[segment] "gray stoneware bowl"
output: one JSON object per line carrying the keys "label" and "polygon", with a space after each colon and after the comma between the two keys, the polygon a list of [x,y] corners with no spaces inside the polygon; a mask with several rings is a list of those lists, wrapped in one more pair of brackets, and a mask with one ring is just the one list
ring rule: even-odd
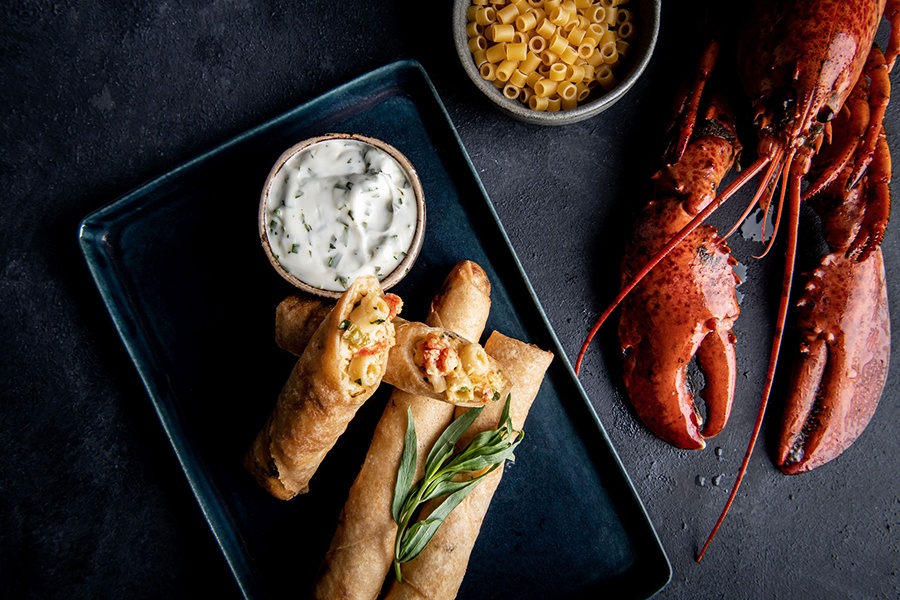
{"label": "gray stoneware bowl", "polygon": [[634,12],[637,36],[632,40],[628,58],[616,72],[618,83],[607,92],[598,86],[585,101],[574,108],[552,112],[533,110],[519,100],[507,98],[501,89],[481,77],[468,45],[469,39],[466,31],[468,7],[472,4],[472,0],[454,0],[453,17],[453,35],[458,56],[466,73],[477,88],[499,109],[518,120],[537,125],[564,125],[578,122],[593,117],[609,108],[623,97],[643,73],[651,57],[657,41],[660,23],[661,0],[629,0],[625,7]]}

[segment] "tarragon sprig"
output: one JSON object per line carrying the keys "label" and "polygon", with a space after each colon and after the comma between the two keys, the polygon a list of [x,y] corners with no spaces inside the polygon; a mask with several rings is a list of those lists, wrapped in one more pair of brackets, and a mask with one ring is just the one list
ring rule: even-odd
{"label": "tarragon sprig", "polygon": [[[408,408],[408,423],[393,497],[392,516],[398,527],[395,543],[393,564],[397,581],[402,581],[401,564],[415,559],[430,541],[447,516],[486,475],[502,465],[506,459],[514,461],[514,450],[524,437],[524,431],[514,429],[509,415],[510,399],[508,394],[497,429],[478,433],[462,451],[456,452],[455,444],[481,412],[483,407],[468,410],[450,424],[435,443],[426,460],[424,476],[413,484],[417,460],[417,440],[412,412]],[[429,500],[447,495],[436,509],[424,519],[411,523],[419,507]]]}

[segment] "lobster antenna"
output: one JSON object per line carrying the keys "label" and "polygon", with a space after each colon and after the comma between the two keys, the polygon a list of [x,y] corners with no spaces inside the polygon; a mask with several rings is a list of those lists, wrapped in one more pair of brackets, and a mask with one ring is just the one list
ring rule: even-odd
{"label": "lobster antenna", "polygon": [[[783,171],[781,190],[779,197],[779,201],[772,233],[766,246],[762,253],[754,258],[761,259],[767,255],[773,246],[779,229],[782,215],[788,180],[788,176],[790,171],[793,154],[788,159]],[[765,228],[765,218],[763,221],[763,231]]]}
{"label": "lobster antenna", "polygon": [[621,290],[612,302],[596,321],[584,342],[578,355],[575,366],[576,376],[580,371],[580,367],[587,349],[598,331],[603,324],[624,299],[656,265],[660,262],[679,244],[737,191],[757,174],[770,162],[771,158],[766,155],[757,159],[748,169],[736,178],[708,205],[702,210],[686,225],[661,249],[646,264]]}
{"label": "lobster antenna", "polygon": [[[725,518],[736,497],[738,490],[745,475],[754,447],[759,435],[774,382],[775,371],[781,347],[791,292],[794,267],[797,251],[797,235],[801,198],[801,179],[798,173],[792,173],[790,179],[790,195],[788,219],[789,231],[787,243],[785,267],[781,295],[769,363],[762,397],[751,437],[733,487],[722,511],[706,541],[696,558],[696,563],[701,561]],[[789,164],[793,162],[794,152],[788,159]]]}
{"label": "lobster antenna", "polygon": [[[769,187],[779,171],[782,163],[783,151],[779,150],[774,154],[762,181],[754,197],[745,210],[732,227],[722,238],[727,239],[733,235],[744,221],[748,218],[753,209],[757,206],[762,195]],[[771,193],[775,193],[773,188]]]}

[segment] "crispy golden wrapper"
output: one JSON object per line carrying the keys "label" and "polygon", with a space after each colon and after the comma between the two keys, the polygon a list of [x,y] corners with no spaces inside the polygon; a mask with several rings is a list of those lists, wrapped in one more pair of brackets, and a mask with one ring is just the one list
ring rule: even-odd
{"label": "crispy golden wrapper", "polygon": [[310,296],[298,294],[292,294],[284,299],[276,308],[275,323],[275,342],[280,348],[300,357],[318,327],[334,307],[334,303]]}
{"label": "crispy golden wrapper", "polygon": [[[395,322],[395,345],[390,352],[383,382],[414,395],[428,397],[459,406],[476,407],[504,397],[511,383],[504,374],[501,364],[484,352],[480,344],[467,339],[455,330],[442,326],[446,322],[452,323],[457,317],[465,327],[469,318],[465,312],[441,299],[446,306],[440,306],[455,313],[442,320],[434,311],[436,326],[397,318]],[[321,300],[300,296],[289,296],[279,306],[276,312],[276,343],[282,348],[296,355],[301,354],[314,328],[328,312],[329,304]],[[424,370],[422,352],[423,340],[429,336],[438,346],[443,345],[452,352],[454,362],[471,354],[479,355],[485,363],[486,372],[476,381],[467,379],[464,383],[439,380]]]}
{"label": "crispy golden wrapper", "polygon": [[245,467],[263,487],[275,497],[286,500],[307,491],[309,482],[321,462],[343,432],[359,408],[376,390],[384,373],[389,348],[394,343],[394,327],[390,317],[372,330],[372,338],[382,342],[378,350],[371,354],[370,371],[365,382],[358,383],[351,380],[349,372],[353,350],[349,345],[345,324],[360,301],[370,295],[386,298],[378,281],[375,277],[359,277],[348,289],[316,330],[292,371],[279,396],[272,414],[254,441],[244,460]]}

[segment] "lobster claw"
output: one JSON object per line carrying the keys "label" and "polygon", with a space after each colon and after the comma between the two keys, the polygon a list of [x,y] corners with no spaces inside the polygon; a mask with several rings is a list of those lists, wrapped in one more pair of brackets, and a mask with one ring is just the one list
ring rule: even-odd
{"label": "lobster claw", "polygon": [[[653,433],[668,443],[683,449],[703,449],[705,440],[719,433],[729,418],[736,381],[736,359],[732,326],[739,313],[735,291],[738,279],[733,270],[734,262],[725,243],[711,226],[697,229],[653,270],[623,304],[619,327],[619,337],[624,356],[623,375],[626,389],[638,416]],[[688,382],[688,368],[694,356],[705,378],[705,385],[700,394],[706,409],[706,419],[701,418]]]}
{"label": "lobster claw", "polygon": [[786,475],[806,472],[833,460],[852,444],[866,427],[876,409],[886,381],[890,352],[890,319],[881,248],[877,248],[865,261],[858,262],[839,253],[828,254],[813,273],[798,306],[798,323],[801,333],[801,353],[794,365],[784,422],[778,450],[777,464]]}
{"label": "lobster claw", "polygon": [[[698,225],[682,238],[682,233],[715,198],[718,185],[736,162],[740,152],[731,114],[721,97],[715,92],[702,110],[702,117],[672,163],[665,164],[654,177],[654,198],[642,209],[624,256],[621,270],[623,286],[634,277],[634,269],[643,268],[644,277],[622,302],[618,336],[624,356],[623,376],[627,393],[638,416],[655,435],[681,449],[704,449],[706,440],[722,431],[730,414],[736,382],[735,337],[731,329],[740,312],[735,289],[741,281],[734,271],[735,262],[725,241],[711,225]],[[706,382],[699,395],[705,406],[705,420],[698,411],[687,373],[694,359]],[[661,252],[675,237],[682,239],[661,256]],[[654,257],[662,257],[650,271],[645,267]],[[706,52],[716,52],[713,44]]]}

